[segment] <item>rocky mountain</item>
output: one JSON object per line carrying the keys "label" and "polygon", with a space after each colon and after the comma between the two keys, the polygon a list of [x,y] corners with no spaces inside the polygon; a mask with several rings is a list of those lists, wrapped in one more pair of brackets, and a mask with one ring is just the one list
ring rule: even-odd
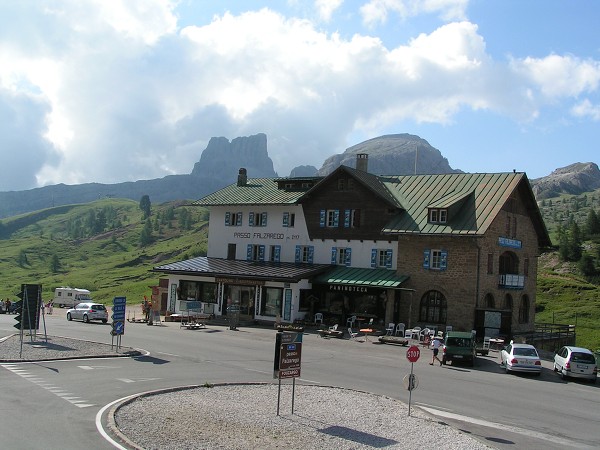
{"label": "rocky mountain", "polygon": [[600,171],[596,163],[589,162],[587,163],[575,163],[565,167],[554,170],[549,176],[531,180],[532,188],[535,195],[538,200],[555,197],[561,194],[572,194],[577,195],[586,192],[593,191],[600,188]]}
{"label": "rocky mountain", "polygon": [[365,153],[369,155],[368,162],[368,171],[373,174],[384,175],[436,174],[445,173],[461,173],[462,171],[451,168],[446,158],[443,157],[440,151],[433,147],[425,140],[416,135],[404,134],[386,135],[368,140],[348,148],[344,153],[332,156],[327,159],[317,173],[320,177],[329,174],[340,165],[355,167],[356,154]]}

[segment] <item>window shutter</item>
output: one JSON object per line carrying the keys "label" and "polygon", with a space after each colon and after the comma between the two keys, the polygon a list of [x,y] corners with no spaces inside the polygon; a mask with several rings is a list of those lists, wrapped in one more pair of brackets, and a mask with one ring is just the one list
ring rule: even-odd
{"label": "window shutter", "polygon": [[249,223],[248,221],[249,226],[253,227],[255,223],[254,220],[254,212],[250,212],[249,215]]}
{"label": "window shutter", "polygon": [[372,249],[371,252],[371,267],[373,268],[377,267],[377,249]]}
{"label": "window shutter", "polygon": [[334,213],[334,227],[339,227],[339,218],[340,214],[339,210],[335,210]]}
{"label": "window shutter", "polygon": [[259,248],[259,253],[258,257],[259,261],[264,261],[265,259],[265,245],[260,245]]}
{"label": "window shutter", "polygon": [[310,246],[309,248],[308,257],[308,263],[312,264],[313,263],[314,251],[314,246]]}
{"label": "window shutter", "polygon": [[284,227],[288,227],[289,225],[289,212],[284,212],[283,215],[283,221],[282,226]]}
{"label": "window shutter", "polygon": [[295,261],[296,263],[300,263],[301,261],[301,246],[299,245],[297,245],[295,249]]}
{"label": "window shutter", "polygon": [[276,245],[274,248],[274,261],[276,262],[280,262],[281,247],[280,245]]}
{"label": "window shutter", "polygon": [[230,226],[231,222],[231,214],[230,212],[226,212],[225,215],[225,226]]}
{"label": "window shutter", "polygon": [[425,269],[429,269],[430,267],[430,251],[429,249],[425,249],[423,255],[423,266]]}
{"label": "window shutter", "polygon": [[345,265],[349,267],[351,264],[351,248],[346,248],[345,261]]}
{"label": "window shutter", "polygon": [[337,263],[337,249],[336,247],[332,247],[331,252],[331,264],[334,265]]}
{"label": "window shutter", "polygon": [[267,212],[263,212],[261,215],[261,222],[262,220],[261,226],[267,226]]}
{"label": "window shutter", "polygon": [[350,227],[351,211],[352,210],[345,210],[344,213],[344,226],[345,228],[349,228]]}
{"label": "window shutter", "polygon": [[247,259],[248,261],[252,260],[252,251],[253,247],[252,244],[248,244],[247,247]]}
{"label": "window shutter", "polygon": [[389,249],[387,250],[386,251],[385,264],[386,268],[392,268],[392,262],[393,250]]}
{"label": "window shutter", "polygon": [[320,225],[318,225],[322,228],[325,227],[326,221],[326,210],[321,210],[320,213]]}
{"label": "window shutter", "polygon": [[237,226],[241,226],[242,225],[242,221],[243,217],[242,212],[238,212],[237,215],[237,219],[236,224]]}
{"label": "window shutter", "polygon": [[440,253],[440,270],[446,270],[447,266],[447,251],[443,250]]}

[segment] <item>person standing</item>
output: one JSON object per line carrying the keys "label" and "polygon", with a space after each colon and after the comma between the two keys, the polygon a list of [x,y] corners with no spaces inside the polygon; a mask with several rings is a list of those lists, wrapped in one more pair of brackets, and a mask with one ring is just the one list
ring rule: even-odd
{"label": "person standing", "polygon": [[433,350],[432,353],[432,360],[429,365],[433,365],[436,360],[438,361],[440,366],[442,366],[442,362],[439,358],[438,356],[440,347],[441,347],[441,340],[437,338],[434,338],[431,344]]}

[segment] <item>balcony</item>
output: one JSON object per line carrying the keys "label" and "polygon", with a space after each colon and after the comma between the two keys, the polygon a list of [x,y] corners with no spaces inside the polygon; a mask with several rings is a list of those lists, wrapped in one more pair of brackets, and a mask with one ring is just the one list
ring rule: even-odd
{"label": "balcony", "polygon": [[516,274],[500,274],[499,277],[499,287],[506,289],[524,289],[525,276]]}

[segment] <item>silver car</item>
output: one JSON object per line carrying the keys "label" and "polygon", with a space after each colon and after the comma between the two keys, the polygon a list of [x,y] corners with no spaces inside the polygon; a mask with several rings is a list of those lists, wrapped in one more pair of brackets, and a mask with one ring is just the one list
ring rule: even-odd
{"label": "silver car", "polygon": [[536,348],[532,345],[527,344],[511,343],[502,349],[500,356],[500,364],[504,367],[506,372],[524,372],[533,373],[540,376],[542,367],[540,358]]}
{"label": "silver car", "polygon": [[86,323],[92,320],[100,320],[104,323],[107,323],[108,319],[108,312],[104,305],[96,303],[79,303],[76,307],[68,310],[66,316],[69,321],[74,319],[81,320]]}
{"label": "silver car", "polygon": [[564,346],[555,354],[554,361],[554,371],[558,372],[563,379],[567,377],[580,378],[587,379],[595,384],[597,377],[597,367],[594,355],[591,351],[585,348],[569,346]]}

